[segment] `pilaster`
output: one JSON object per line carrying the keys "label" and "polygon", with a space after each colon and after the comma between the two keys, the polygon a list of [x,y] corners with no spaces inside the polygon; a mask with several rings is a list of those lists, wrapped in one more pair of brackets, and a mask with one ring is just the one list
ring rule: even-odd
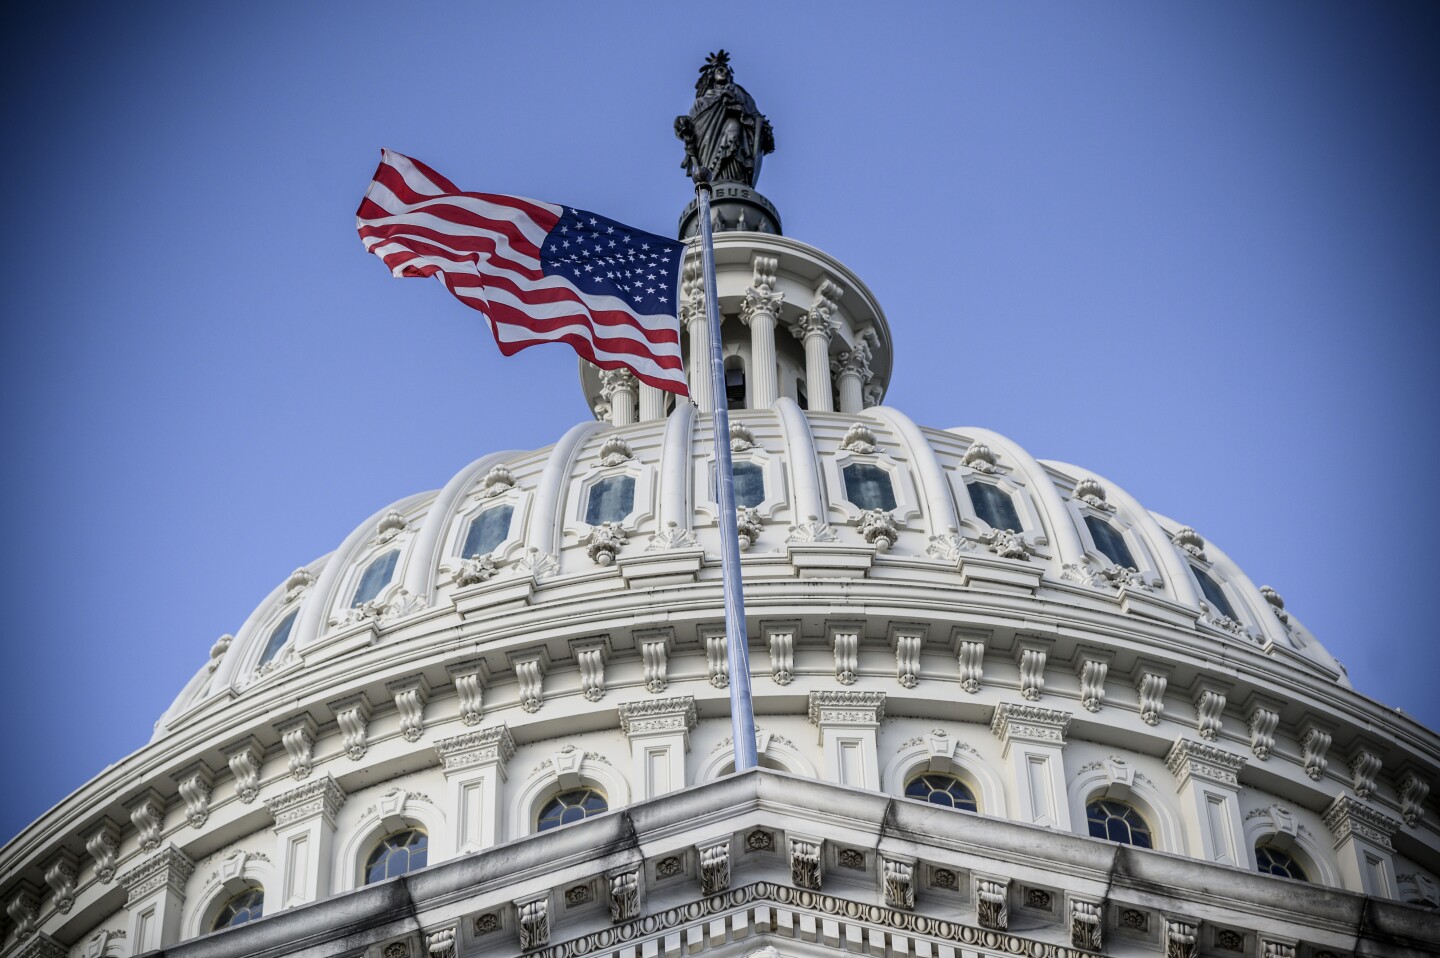
{"label": "pilaster", "polygon": [[336,815],[347,795],[330,775],[324,776],[264,802],[275,820],[274,829],[277,839],[277,866],[280,877],[280,887],[271,906],[271,896],[267,888],[266,909],[282,909],[316,900],[330,890]]}
{"label": "pilaster", "polygon": [[1341,795],[1336,797],[1324,813],[1323,820],[1335,838],[1334,845],[1342,878],[1347,889],[1384,899],[1396,899],[1397,883],[1394,870],[1392,837],[1400,826],[1400,822],[1348,796]]}
{"label": "pilaster", "polygon": [[1205,860],[1245,868],[1250,867],[1250,854],[1246,845],[1238,798],[1240,785],[1238,775],[1247,762],[1245,758],[1206,743],[1191,741],[1182,737],[1175,740],[1166,758],[1166,765],[1177,781],[1177,790],[1182,800],[1182,816],[1191,853]]}
{"label": "pilaster", "polygon": [[171,843],[118,879],[128,894],[125,905],[128,915],[128,940],[132,955],[175,944],[180,939],[182,911],[185,898],[185,885],[194,868],[193,862]]}
{"label": "pilaster", "polygon": [[884,718],[885,693],[850,690],[812,691],[809,696],[808,718],[818,728],[824,759],[824,775],[830,781],[878,791],[880,787],[877,736],[879,721]]}
{"label": "pilaster", "polygon": [[1072,713],[1025,704],[1002,703],[996,710],[990,728],[1003,744],[1003,755],[1010,765],[1012,784],[1009,790],[1018,806],[1012,810],[1019,820],[1067,831],[1071,830],[1070,812],[1065,790],[1063,755],[1066,731],[1072,718]]}
{"label": "pilaster", "polygon": [[638,787],[637,801],[653,798],[685,787],[685,758],[689,745],[689,734],[697,722],[694,698],[687,695],[658,699],[650,699],[622,704],[619,708],[619,724],[631,743],[633,767],[632,779]]}
{"label": "pilaster", "polygon": [[448,801],[447,818],[454,825],[447,830],[445,857],[469,853],[498,844],[503,840],[501,788],[507,779],[508,763],[516,748],[507,726],[502,724],[439,740],[434,746],[447,780]]}

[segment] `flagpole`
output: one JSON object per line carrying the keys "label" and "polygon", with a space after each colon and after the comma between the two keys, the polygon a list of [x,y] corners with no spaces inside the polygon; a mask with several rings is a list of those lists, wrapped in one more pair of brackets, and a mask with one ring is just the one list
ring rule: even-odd
{"label": "flagpole", "polygon": [[757,766],[755,728],[751,696],[747,633],[739,557],[739,549],[720,323],[716,285],[710,209],[711,186],[709,170],[701,168],[695,172],[699,222],[702,239],[702,263],[709,341],[717,497],[720,517],[722,565],[734,766],[737,773]]}

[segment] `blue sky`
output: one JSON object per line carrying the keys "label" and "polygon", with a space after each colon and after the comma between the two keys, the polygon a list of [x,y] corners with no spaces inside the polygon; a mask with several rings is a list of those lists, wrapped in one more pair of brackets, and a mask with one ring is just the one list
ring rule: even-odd
{"label": "blue sky", "polygon": [[478,318],[430,283],[392,281],[355,238],[352,215],[384,145],[421,158],[463,186],[574,204],[667,234],[689,197],[670,120],[688,107],[696,68],[721,45],[777,132],[760,187],[780,208],[788,234],[835,254],[868,283],[888,313],[897,354],[889,402],[925,425],[993,427],[1037,455],[1087,466],[1219,544],[1257,581],[1274,585],[1368,695],[1440,726],[1434,627],[1436,320],[1440,315],[1440,107],[1434,6],[1221,3],[839,5],[729,3],[718,17],[691,5],[114,4],[20,9],[3,43],[9,232],[4,268],[3,390],[8,499],[3,646],[0,838],[8,837],[108,764],[137,748],[218,635],[231,631],[290,570],[334,548],[357,523],[392,500],[435,487],[483,452],[545,446],[586,413],[570,352],[547,346],[503,361]]}

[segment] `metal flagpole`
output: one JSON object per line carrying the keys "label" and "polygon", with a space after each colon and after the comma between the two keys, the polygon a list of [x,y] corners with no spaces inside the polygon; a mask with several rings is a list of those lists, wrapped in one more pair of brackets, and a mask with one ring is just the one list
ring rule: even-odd
{"label": "metal flagpole", "polygon": [[702,262],[709,338],[717,492],[720,520],[725,615],[735,772],[740,772],[757,766],[755,729],[751,696],[747,633],[740,568],[738,536],[721,336],[710,213],[710,172],[702,167],[695,174],[699,221],[702,240]]}

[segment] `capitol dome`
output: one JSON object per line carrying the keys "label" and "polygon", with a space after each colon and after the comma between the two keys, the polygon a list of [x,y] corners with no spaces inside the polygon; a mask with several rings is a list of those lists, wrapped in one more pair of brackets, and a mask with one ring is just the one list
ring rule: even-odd
{"label": "capitol dome", "polygon": [[[377,509],[334,549],[278,582],[235,633],[216,640],[143,749],[104,771],[0,850],[4,956],[227,955],[542,955],[817,954],[838,948],[878,955],[1246,955],[1276,958],[1423,953],[1440,947],[1440,820],[1429,793],[1440,772],[1440,738],[1414,721],[1353,691],[1342,668],[1273,589],[1254,583],[1204,532],[1148,510],[1101,470],[1045,460],[982,427],[929,428],[884,403],[893,355],[887,318],[863,282],[825,252],[781,234],[773,205],[738,188],[716,207],[717,285],[728,376],[723,398],[696,383],[696,405],[674,403],[625,372],[580,369],[589,418],[541,449],[485,453],[438,488]],[[733,773],[710,411],[718,401],[729,406],[760,770]],[[693,347],[706,337],[697,266],[687,264],[682,313]]]}

